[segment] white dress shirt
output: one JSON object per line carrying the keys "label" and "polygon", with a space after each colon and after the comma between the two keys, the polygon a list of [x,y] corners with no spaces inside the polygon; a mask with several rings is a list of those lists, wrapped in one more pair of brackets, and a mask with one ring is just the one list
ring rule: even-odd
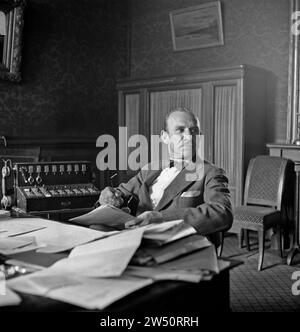
{"label": "white dress shirt", "polygon": [[153,208],[157,206],[163,195],[165,190],[169,185],[175,178],[179,173],[180,169],[177,168],[173,166],[174,167],[170,167],[163,169],[159,176],[157,177],[149,189],[149,193]]}

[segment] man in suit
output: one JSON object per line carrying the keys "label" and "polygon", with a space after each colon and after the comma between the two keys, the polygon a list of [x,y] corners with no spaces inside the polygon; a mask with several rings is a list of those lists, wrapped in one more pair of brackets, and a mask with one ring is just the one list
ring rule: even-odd
{"label": "man in suit", "polygon": [[166,116],[164,128],[161,133],[161,139],[168,147],[170,159],[167,165],[158,169],[154,164],[147,165],[135,176],[126,183],[121,183],[118,188],[107,187],[102,191],[99,200],[100,204],[110,204],[118,207],[129,206],[137,217],[137,221],[133,221],[131,225],[138,224],[142,225],[178,219],[183,219],[194,228],[200,235],[210,235],[227,230],[231,227],[233,218],[228,187],[228,181],[223,170],[207,162],[199,160],[197,156],[196,138],[199,134],[199,128],[197,119],[194,114],[185,108],[179,108],[172,111]]}

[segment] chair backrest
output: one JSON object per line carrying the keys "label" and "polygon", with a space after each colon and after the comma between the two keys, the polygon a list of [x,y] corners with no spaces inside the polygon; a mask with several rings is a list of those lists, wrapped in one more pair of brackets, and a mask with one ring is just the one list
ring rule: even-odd
{"label": "chair backrest", "polygon": [[270,206],[281,210],[281,206],[287,166],[290,161],[280,157],[262,156],[258,156],[251,159],[248,167],[245,185],[244,202],[245,205],[253,204],[257,205]]}

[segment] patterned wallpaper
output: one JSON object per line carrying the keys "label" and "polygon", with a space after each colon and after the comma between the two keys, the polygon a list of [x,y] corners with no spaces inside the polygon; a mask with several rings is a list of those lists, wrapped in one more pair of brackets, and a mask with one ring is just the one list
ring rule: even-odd
{"label": "patterned wallpaper", "polygon": [[36,136],[51,137],[96,137],[104,132],[109,133],[115,131],[117,126],[117,95],[115,89],[115,79],[128,75],[127,42],[127,1],[118,0],[27,0],[25,23],[22,70],[23,80],[19,84],[0,81],[0,135],[28,137]]}
{"label": "patterned wallpaper", "polygon": [[189,72],[199,69],[242,64],[249,64],[264,68],[271,72],[271,78],[269,89],[268,132],[268,141],[285,141],[286,135],[287,92],[289,24],[289,1],[285,0],[222,0],[223,24],[225,45],[216,47],[177,52],[173,52],[169,16],[170,11],[201,4],[210,0],[131,0],[131,76],[140,77]]}

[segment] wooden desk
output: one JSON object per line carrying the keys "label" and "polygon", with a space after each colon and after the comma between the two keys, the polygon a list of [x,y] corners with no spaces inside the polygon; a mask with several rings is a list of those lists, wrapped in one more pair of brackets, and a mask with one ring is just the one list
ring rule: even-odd
{"label": "wooden desk", "polygon": [[[154,313],[165,314],[176,313],[180,314],[184,313],[189,314],[199,314],[202,312],[230,312],[230,269],[240,264],[240,261],[231,261],[231,265],[219,274],[214,276],[212,280],[208,281],[202,281],[198,284],[185,282],[173,281],[160,281],[139,290],[119,300],[103,310],[105,312],[114,312],[132,314],[146,314]],[[79,307],[51,299],[33,295],[23,294],[19,294],[22,298],[22,302],[19,306],[0,307],[0,312],[18,312],[53,311],[57,312],[76,311],[88,311]]]}
{"label": "wooden desk", "polygon": [[300,146],[289,144],[267,144],[271,156],[276,156],[281,157],[292,160],[294,163],[294,170],[296,174],[295,189],[294,223],[295,223],[294,227],[293,242],[292,246],[289,252],[287,259],[287,264],[291,265],[294,258],[300,251],[300,244],[299,240],[300,236],[300,231],[299,227],[300,221]]}

